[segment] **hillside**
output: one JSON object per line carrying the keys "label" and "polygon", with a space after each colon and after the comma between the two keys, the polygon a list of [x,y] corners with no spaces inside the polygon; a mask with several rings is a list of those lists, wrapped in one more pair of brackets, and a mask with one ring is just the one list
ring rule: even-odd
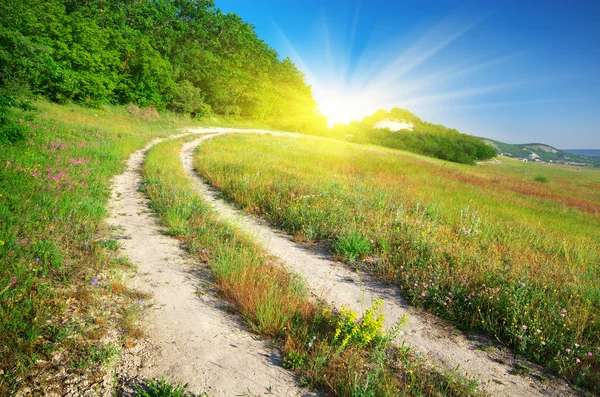
{"label": "hillside", "polygon": [[467,164],[474,164],[478,161],[489,159],[495,157],[496,153],[478,139],[474,137],[445,126],[424,121],[407,110],[399,108],[394,108],[389,111],[379,110],[372,115],[346,125],[339,124],[328,130],[326,135],[336,139],[353,141],[357,143],[378,145],[411,152],[448,161]]}
{"label": "hillside", "polygon": [[486,138],[479,138],[484,142],[494,148],[498,154],[516,159],[523,160],[546,163],[574,165],[577,166],[600,166],[600,159],[586,156],[578,155],[561,150],[548,145],[539,143],[517,144],[509,144]]}
{"label": "hillside", "polygon": [[212,1],[184,0],[155,1],[143,0],[132,2],[113,0],[67,1],[63,0],[0,2],[0,94],[18,96],[36,94],[57,103],[76,103],[95,108],[105,105],[126,104],[132,103],[142,107],[151,106],[199,117],[212,114],[234,116],[275,125],[280,128],[299,130],[315,123],[325,124],[316,112],[316,103],[303,75],[288,58],[281,60],[277,52],[257,36],[253,26],[235,14],[221,12]]}

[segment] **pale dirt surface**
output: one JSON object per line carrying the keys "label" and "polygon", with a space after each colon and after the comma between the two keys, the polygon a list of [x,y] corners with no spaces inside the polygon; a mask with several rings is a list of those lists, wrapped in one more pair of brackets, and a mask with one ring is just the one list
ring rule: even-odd
{"label": "pale dirt surface", "polygon": [[[212,129],[190,130],[196,132],[212,132],[184,145],[180,156],[186,172],[197,184],[198,189],[217,212],[237,225],[246,232],[256,237],[270,253],[278,257],[289,270],[302,276],[314,294],[339,308],[344,305],[360,313],[369,308],[376,298],[383,299],[387,327],[392,327],[405,313],[409,318],[408,323],[402,330],[397,340],[415,349],[439,367],[452,370],[458,367],[459,372],[478,379],[483,388],[495,396],[565,396],[578,395],[565,381],[551,376],[540,367],[525,360],[516,357],[507,349],[493,343],[489,337],[469,337],[430,314],[411,307],[401,295],[398,288],[378,282],[363,273],[353,271],[331,260],[325,249],[307,249],[293,242],[291,237],[271,227],[261,220],[249,216],[217,198],[217,192],[203,182],[193,169],[193,154],[196,147],[206,140],[225,133],[238,132],[250,132],[283,135],[275,132],[222,129]],[[515,375],[508,373],[518,363],[529,367],[529,375]],[[299,136],[295,134],[284,134],[290,136]]]}
{"label": "pale dirt surface", "polygon": [[269,391],[278,396],[314,395],[297,387],[292,374],[281,367],[281,359],[276,352],[250,332],[238,317],[227,313],[224,309],[225,304],[216,298],[209,271],[199,263],[194,263],[186,255],[176,239],[164,235],[155,218],[148,209],[147,199],[137,189],[141,182],[140,169],[149,146],[131,155],[124,173],[114,178],[112,198],[109,205],[111,213],[108,223],[121,229],[120,233],[129,237],[123,240],[122,252],[137,266],[137,272],[128,283],[133,288],[152,295],[150,301],[140,303],[148,308],[144,313],[145,337],[133,348],[125,349],[116,368],[122,395],[131,395],[132,385],[164,375],[167,381],[189,383],[188,390],[194,393],[206,392],[210,396],[264,395]]}

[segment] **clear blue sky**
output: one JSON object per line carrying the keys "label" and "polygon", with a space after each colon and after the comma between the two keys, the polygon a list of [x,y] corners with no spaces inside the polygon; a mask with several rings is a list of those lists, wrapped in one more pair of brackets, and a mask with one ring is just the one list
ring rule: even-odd
{"label": "clear blue sky", "polygon": [[600,148],[600,1],[566,0],[524,1],[384,0],[216,0],[216,4],[223,12],[234,12],[255,26],[257,34],[283,57],[289,56],[306,75],[323,112],[335,120],[346,121],[360,118],[380,108],[403,107],[413,112],[425,120],[456,128],[462,132],[512,143],[541,142],[561,148]]}

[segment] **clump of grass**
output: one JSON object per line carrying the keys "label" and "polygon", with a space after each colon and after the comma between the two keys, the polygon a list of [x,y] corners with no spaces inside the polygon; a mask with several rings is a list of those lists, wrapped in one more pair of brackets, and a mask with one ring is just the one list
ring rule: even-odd
{"label": "clump of grass", "polygon": [[[179,382],[174,385],[168,382],[163,376],[158,380],[149,380],[145,385],[141,386],[137,385],[135,388],[136,396],[141,397],[194,397],[192,393],[187,391],[188,384],[182,384]],[[198,396],[199,397],[209,396],[204,393]]]}
{"label": "clump of grass", "polygon": [[366,257],[372,250],[372,245],[368,238],[363,237],[359,232],[352,230],[353,231],[340,233],[335,239],[332,245],[334,251],[349,263],[353,263],[358,259]]}
{"label": "clump of grass", "polygon": [[537,175],[532,179],[536,182],[543,183],[549,183],[550,181],[550,180],[547,176],[541,175]]}
{"label": "clump of grass", "polygon": [[[382,278],[395,282],[412,303],[423,306],[463,328],[486,332],[537,362],[542,363],[581,386],[600,393],[600,321],[594,313],[600,312],[600,297],[597,288],[600,247],[597,243],[600,217],[600,172],[577,173],[571,170],[545,167],[543,171],[557,183],[532,185],[530,181],[539,170],[539,165],[514,162],[482,168],[449,164],[402,153],[318,140],[250,135],[214,138],[201,146],[194,163],[197,170],[229,199],[247,211],[260,215],[294,235],[298,241],[309,240],[301,235],[309,228],[312,232],[310,238],[330,242],[332,250],[349,263],[360,261],[362,253],[369,252],[370,269]],[[530,175],[529,182],[521,177]]]}
{"label": "clump of grass", "polygon": [[284,357],[284,365],[300,374],[307,385],[323,389],[332,394],[341,396],[374,395],[383,396],[410,395],[479,395],[472,383],[455,374],[441,374],[429,369],[410,350],[397,347],[390,342],[396,335],[395,330],[383,331],[383,319],[378,302],[360,318],[350,310],[335,311],[322,304],[309,299],[302,282],[288,273],[247,236],[223,221],[200,199],[183,170],[178,157],[183,139],[158,144],[149,151],[143,171],[145,190],[166,228],[178,227],[177,237],[189,247],[190,251],[206,262],[215,276],[216,283],[224,296],[244,317],[253,330],[279,344]]}

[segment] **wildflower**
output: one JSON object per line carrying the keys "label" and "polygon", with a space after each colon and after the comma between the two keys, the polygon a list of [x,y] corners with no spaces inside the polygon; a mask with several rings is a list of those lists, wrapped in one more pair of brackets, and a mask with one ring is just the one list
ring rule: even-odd
{"label": "wildflower", "polygon": [[524,337],[522,335],[518,335],[518,339],[520,340]]}
{"label": "wildflower", "polygon": [[317,335],[313,336],[313,341],[315,341],[317,337],[315,336]]}
{"label": "wildflower", "polygon": [[69,263],[65,263],[65,267],[68,267],[69,265]]}
{"label": "wildflower", "polygon": [[206,248],[204,248],[200,251],[203,253],[206,253]]}
{"label": "wildflower", "polygon": [[425,297],[426,295],[425,291],[424,293],[423,291],[421,294],[422,297]]}
{"label": "wildflower", "polygon": [[139,304],[143,303],[142,302],[142,300],[140,297],[137,302]]}
{"label": "wildflower", "polygon": [[564,350],[568,353],[566,354],[569,354],[571,353],[571,349],[568,348]]}
{"label": "wildflower", "polygon": [[40,258],[39,257],[34,260],[37,262],[41,261],[40,260]]}
{"label": "wildflower", "polygon": [[579,348],[580,345],[576,343],[575,342],[575,347],[578,348]]}
{"label": "wildflower", "polygon": [[576,358],[576,363],[580,363],[581,362],[579,358]]}
{"label": "wildflower", "polygon": [[562,316],[560,317],[565,317],[565,314],[563,313],[559,314]]}
{"label": "wildflower", "polygon": [[541,344],[544,345],[547,343],[545,341],[541,341]]}
{"label": "wildflower", "polygon": [[528,327],[525,325],[522,326],[523,330],[527,330]]}
{"label": "wildflower", "polygon": [[96,276],[91,283],[92,286],[95,286],[96,285],[98,281],[98,277]]}
{"label": "wildflower", "polygon": [[308,345],[309,348],[312,348],[313,345],[312,342],[309,342]]}
{"label": "wildflower", "polygon": [[593,357],[593,354],[590,352],[587,353],[588,357]]}
{"label": "wildflower", "polygon": [[542,332],[539,328],[538,330],[537,328],[536,333],[541,333]]}
{"label": "wildflower", "polygon": [[87,245],[89,244],[87,240],[85,243],[84,241],[84,245],[88,246]]}

